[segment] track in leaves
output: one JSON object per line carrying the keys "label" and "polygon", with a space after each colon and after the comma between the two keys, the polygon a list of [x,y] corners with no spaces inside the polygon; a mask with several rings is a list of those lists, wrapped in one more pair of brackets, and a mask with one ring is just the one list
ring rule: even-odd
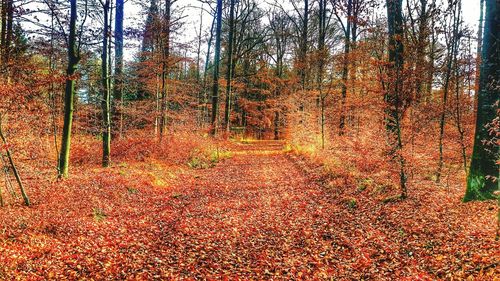
{"label": "track in leaves", "polygon": [[[0,278],[5,279],[104,279],[219,279],[240,280],[341,279],[428,279],[474,276],[492,280],[498,272],[499,243],[493,240],[493,224],[491,218],[476,218],[473,213],[482,211],[485,216],[494,215],[494,209],[484,213],[488,203],[465,205],[448,200],[430,199],[419,193],[406,201],[384,204],[353,188],[339,186],[330,189],[319,184],[314,173],[304,173],[299,161],[283,153],[280,141],[235,145],[233,157],[209,169],[188,169],[180,172],[163,186],[147,185],[146,177],[130,176],[123,181],[114,173],[87,182],[81,178],[66,182],[47,191],[47,200],[31,208],[11,207],[1,216],[4,229],[0,246]],[[346,199],[356,195],[356,205]]]}

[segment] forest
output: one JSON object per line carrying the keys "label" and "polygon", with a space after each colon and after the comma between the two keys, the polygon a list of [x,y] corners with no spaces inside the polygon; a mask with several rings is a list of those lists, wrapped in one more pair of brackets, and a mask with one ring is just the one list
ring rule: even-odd
{"label": "forest", "polygon": [[500,280],[499,102],[500,98],[500,0],[25,0],[0,0],[0,167],[0,280]]}

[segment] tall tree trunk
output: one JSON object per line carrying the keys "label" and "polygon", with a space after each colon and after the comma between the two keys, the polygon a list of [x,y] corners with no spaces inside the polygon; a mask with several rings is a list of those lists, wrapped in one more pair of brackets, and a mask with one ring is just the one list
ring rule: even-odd
{"label": "tall tree trunk", "polygon": [[114,32],[115,36],[115,71],[114,94],[114,105],[115,124],[118,124],[118,134],[120,138],[123,136],[123,92],[124,88],[123,69],[123,49],[124,39],[123,32],[124,10],[124,0],[116,0],[115,21],[115,28]]}
{"label": "tall tree trunk", "polygon": [[403,146],[402,138],[401,121],[404,109],[404,98],[403,100],[404,90],[403,83],[404,79],[403,75],[404,59],[404,47],[402,41],[404,37],[402,10],[402,0],[387,0],[387,9],[388,25],[389,43],[388,47],[389,59],[389,64],[388,68],[389,80],[387,84],[387,91],[385,95],[386,108],[385,113],[386,117],[386,127],[391,147],[391,154],[396,159],[399,164],[401,198],[406,198],[407,194],[405,164],[405,160],[402,154]]}
{"label": "tall tree trunk", "polygon": [[219,94],[219,66],[221,43],[222,14],[222,0],[217,0],[217,11],[216,18],[217,16],[216,35],[215,47],[214,62],[213,82],[212,93],[212,108],[211,125],[212,123],[211,133],[214,137],[217,133],[218,127],[219,126],[218,122],[218,118]]}
{"label": "tall tree trunk", "polygon": [[203,23],[203,16],[204,12],[203,7],[203,5],[200,9],[200,22],[198,32],[198,39],[197,50],[196,55],[197,53],[196,60],[196,78],[198,83],[200,83],[201,79],[201,65],[200,67],[201,59],[201,50],[203,39],[202,41]]}
{"label": "tall tree trunk", "polygon": [[108,57],[108,47],[109,25],[109,20],[110,0],[106,0],[103,5],[104,21],[103,31],[101,63],[101,95],[102,119],[102,143],[103,147],[102,164],[103,167],[107,167],[110,165],[111,135],[111,130],[110,105],[111,101],[110,96],[109,80]]}
{"label": "tall tree trunk", "polygon": [[80,60],[79,50],[77,44],[77,33],[76,29],[77,13],[77,0],[70,0],[70,10],[69,33],[67,50],[68,52],[68,64],[66,73],[67,77],[66,80],[64,104],[64,122],[62,134],[62,139],[58,170],[58,177],[68,177],[70,151],[71,135],[73,118],[75,87],[75,76],[78,64]]}
{"label": "tall tree trunk", "polygon": [[216,23],[217,16],[215,15],[213,18],[211,25],[210,34],[207,44],[207,50],[204,69],[203,78],[203,105],[202,109],[203,121],[208,123],[209,122],[209,118],[208,103],[209,98],[207,90],[207,79],[210,60],[210,57],[212,44],[214,32],[214,28]]}
{"label": "tall tree trunk", "polygon": [[0,57],[2,64],[1,63],[2,69],[3,72],[4,62],[3,57],[5,50],[4,52],[4,47],[6,43],[7,21],[7,1],[10,1],[8,0],[1,0],[1,21],[0,25],[1,29],[0,34]]}
{"label": "tall tree trunk", "polygon": [[458,62],[458,56],[456,56],[455,59],[454,75],[455,89],[455,121],[458,133],[459,133],[459,142],[461,147],[461,151],[464,171],[467,173],[467,155],[465,139],[465,131],[463,127],[462,120],[462,112],[463,107],[461,104],[461,84],[460,72],[461,68]]}
{"label": "tall tree trunk", "polygon": [[447,60],[443,92],[442,107],[440,115],[440,120],[439,147],[439,157],[438,168],[436,174],[436,182],[440,182],[444,162],[443,155],[443,145],[444,133],[446,122],[446,112],[448,99],[450,79],[452,74],[452,68],[457,67],[456,60],[458,55],[459,33],[459,28],[461,20],[461,1],[457,1],[459,2],[454,2],[453,13],[453,26],[452,37],[451,37],[447,47]]}
{"label": "tall tree trunk", "polygon": [[304,90],[306,89],[306,81],[307,73],[306,75],[307,62],[308,40],[308,34],[309,12],[309,2],[308,0],[304,0],[304,11],[302,27],[301,41],[300,58],[300,77],[303,91]]}
{"label": "tall tree trunk", "polygon": [[199,116],[197,116],[197,123],[200,128],[203,126],[203,116],[204,94],[204,89],[202,84],[201,75],[201,65],[200,67],[201,59],[201,51],[203,39],[202,35],[203,29],[203,17],[204,11],[202,5],[200,8],[200,13],[198,35],[197,33],[198,38],[196,54],[196,80],[200,88],[198,92],[198,102]]}
{"label": "tall tree trunk", "polygon": [[[434,65],[436,58],[436,51],[437,39],[435,27],[435,19],[436,15],[432,14],[431,19],[431,28],[429,30],[431,38],[429,54],[429,58],[427,74],[426,79],[427,80],[426,85],[426,97],[430,97],[432,93],[433,82],[435,69]],[[436,0],[432,0],[432,2],[429,13],[434,13],[436,6]]]}
{"label": "tall tree trunk", "polygon": [[1,35],[1,62],[1,70],[3,78],[8,82],[10,76],[9,72],[10,56],[12,46],[13,34],[13,15],[14,9],[13,4],[13,0],[3,0],[2,4]]}
{"label": "tall tree trunk", "polygon": [[234,44],[233,39],[235,26],[234,19],[235,0],[230,0],[230,8],[229,29],[227,57],[228,60],[226,78],[226,99],[225,108],[224,123],[226,131],[229,132],[230,128],[231,102],[231,90],[232,85],[231,85],[233,73],[233,46]]}
{"label": "tall tree trunk", "polygon": [[497,164],[499,149],[498,145],[494,139],[495,135],[491,133],[491,123],[498,115],[498,109],[500,82],[500,2],[497,0],[486,0],[486,10],[484,26],[484,31],[481,68],[476,121],[474,144],[471,163],[467,180],[467,189],[464,197],[464,201],[489,199],[494,197],[493,192],[498,189],[499,168]]}
{"label": "tall tree trunk", "polygon": [[[55,156],[58,163],[59,161],[59,155],[58,134],[58,113],[57,100],[55,90],[55,81],[51,81],[48,92],[48,102],[50,109],[50,120],[52,128],[53,135],[53,139],[55,151]],[[51,75],[53,75],[56,68],[55,57],[55,28],[55,15],[53,10],[51,8],[51,22],[50,41],[50,45],[49,62],[48,66]]]}
{"label": "tall tree trunk", "polygon": [[[275,74],[279,79],[283,79],[283,68],[284,64],[283,60],[285,55],[286,45],[287,40],[286,37],[286,23],[284,20],[284,18],[274,13],[271,23],[271,27],[273,34],[274,43],[276,50],[276,65]],[[277,108],[275,112],[274,121],[274,139],[277,140],[280,138],[280,118],[281,109]],[[275,98],[277,99],[282,89],[281,85],[276,88],[275,94]],[[242,114],[242,126],[244,114]]]}
{"label": "tall tree trunk", "polygon": [[350,51],[350,38],[351,32],[352,0],[348,0],[347,9],[347,20],[346,27],[344,31],[345,38],[344,39],[344,51],[342,65],[343,65],[342,72],[341,108],[341,112],[339,128],[339,135],[343,135],[345,133],[346,113],[347,89],[347,85],[349,70],[349,58],[348,58]]}
{"label": "tall tree trunk", "polygon": [[420,0],[420,9],[419,28],[418,32],[416,56],[415,81],[415,99],[418,103],[420,101],[422,96],[424,79],[421,75],[421,73],[424,73],[425,67],[425,52],[427,48],[428,44],[428,19],[427,0]]}
{"label": "tall tree trunk", "polygon": [[[352,16],[350,46],[350,55],[355,51],[357,47],[358,27],[358,17],[361,10],[361,5],[364,0],[353,0],[352,12]],[[351,55],[349,59],[349,74],[348,80],[351,81],[351,86],[350,84],[351,91],[350,95],[355,97],[356,93],[357,67],[356,57]],[[348,115],[348,119],[351,123],[353,126],[355,121],[356,115],[356,107],[353,107],[345,113]],[[357,134],[359,131],[359,125],[356,128]]]}
{"label": "tall tree trunk", "polygon": [[160,124],[160,142],[166,133],[167,121],[168,95],[167,83],[169,72],[170,45],[170,35],[171,13],[171,0],[165,0],[165,10],[162,34],[164,42],[162,57],[162,84],[161,101]]}
{"label": "tall tree trunk", "polygon": [[326,97],[323,92],[323,83],[325,63],[327,52],[325,47],[326,35],[326,19],[327,13],[326,8],[327,0],[319,0],[319,23],[318,30],[319,28],[318,45],[319,56],[318,59],[318,70],[317,81],[319,94],[320,108],[321,113],[320,116],[321,138],[321,145],[324,150],[325,144],[325,99]]}

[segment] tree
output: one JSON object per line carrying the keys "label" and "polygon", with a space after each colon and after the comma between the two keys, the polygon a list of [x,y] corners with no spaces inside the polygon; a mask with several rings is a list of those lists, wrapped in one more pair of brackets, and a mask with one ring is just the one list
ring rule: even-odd
{"label": "tree", "polygon": [[[296,16],[291,15],[284,7],[276,2],[275,3],[287,17],[290,21],[293,27],[297,41],[296,57],[295,58],[296,62],[296,66],[295,68],[300,80],[300,85],[303,91],[305,91],[307,87],[307,79],[308,73],[307,68],[307,58],[309,47],[309,40],[310,31],[309,33],[310,9],[311,9],[309,0],[303,0],[304,5],[302,9],[298,7],[297,1],[290,1]],[[303,105],[300,107],[303,108]]]}
{"label": "tree", "polygon": [[[429,19],[432,15],[432,11],[429,7],[428,0],[420,0],[420,9],[418,17],[418,30],[417,34],[413,35],[416,41],[415,44],[416,48],[415,69],[415,96],[416,101],[420,101],[424,91],[423,85],[425,81],[425,77],[418,75],[425,71],[426,62],[425,57],[426,50],[429,44],[428,36],[429,34]],[[417,23],[411,17],[411,23],[413,28]]]}
{"label": "tree", "polygon": [[227,53],[227,57],[228,65],[227,63],[226,82],[226,93],[225,114],[224,122],[226,129],[228,133],[230,129],[231,101],[231,82],[233,74],[233,48],[234,38],[233,40],[235,25],[234,20],[235,0],[230,0],[230,10],[229,27],[228,46]]}
{"label": "tree", "polygon": [[216,17],[217,17],[215,45],[214,58],[213,84],[212,89],[212,110],[211,123],[212,127],[211,129],[211,133],[214,137],[217,133],[218,125],[218,115],[219,93],[219,70],[221,42],[222,17],[222,0],[217,0],[217,8]]}
{"label": "tree", "polygon": [[327,13],[327,0],[319,0],[318,23],[319,21],[318,28],[318,70],[317,81],[318,87],[321,112],[320,122],[321,126],[321,145],[324,150],[325,147],[325,100],[326,96],[323,91],[323,83],[327,53],[326,42],[327,24],[328,26]]}
{"label": "tree", "polygon": [[108,40],[110,32],[109,28],[110,26],[109,20],[110,10],[110,0],[105,0],[105,2],[101,2],[103,9],[104,20],[103,27],[102,52],[101,57],[101,95],[102,117],[102,136],[103,146],[102,167],[108,167],[111,162],[110,156],[111,146],[111,98],[108,63]]}
{"label": "tree", "polygon": [[402,10],[402,0],[387,0],[387,11],[388,27],[389,43],[388,47],[389,59],[388,71],[389,79],[385,96],[386,107],[385,114],[386,129],[388,133],[389,141],[391,148],[391,154],[397,161],[399,165],[400,186],[401,192],[401,198],[406,198],[407,196],[405,164],[405,160],[402,154],[403,146],[402,137],[401,122],[405,108],[404,89],[403,85],[404,79],[403,75],[404,59],[404,46],[402,41],[404,37]]}
{"label": "tree", "polygon": [[[2,115],[0,112],[0,138],[4,147],[8,161],[14,175],[24,201],[25,205],[28,206],[31,204],[28,196],[25,190],[24,185],[22,181],[19,173],[15,164],[12,156],[10,151],[8,143],[3,131],[2,124]],[[1,204],[3,207],[3,200],[1,196],[1,190],[0,192],[0,199],[2,204]],[[0,156],[1,157],[3,158],[3,156]]]}
{"label": "tree", "polygon": [[115,21],[115,28],[114,32],[115,36],[115,71],[114,94],[114,99],[116,120],[118,121],[118,131],[120,138],[123,133],[123,110],[122,112],[123,102],[124,81],[123,74],[123,52],[124,36],[123,32],[124,10],[124,0],[116,0]]}
{"label": "tree", "polygon": [[[155,57],[155,51],[158,47],[161,35],[160,29],[159,8],[156,0],[151,0],[148,8],[146,21],[144,25],[144,29],[142,35],[141,50],[139,56],[139,64],[137,77],[138,79],[137,99],[145,99],[152,96],[147,86],[147,80],[149,80],[151,73],[151,65]],[[161,74],[155,71],[157,83],[155,100],[159,103],[160,89],[161,91],[159,82]],[[155,119],[155,131],[156,133],[159,121],[158,114]],[[159,105],[157,110],[159,113]]]}
{"label": "tree", "polygon": [[461,24],[461,1],[452,2],[450,9],[452,10],[451,29],[451,34],[446,38],[447,50],[445,72],[443,90],[442,109],[440,115],[440,122],[439,129],[440,127],[439,140],[439,161],[436,176],[436,181],[439,182],[441,177],[442,169],[444,163],[443,156],[443,141],[445,129],[445,119],[447,111],[447,105],[451,78],[453,69],[458,67],[457,63],[458,51],[460,40],[461,32],[460,28]]}
{"label": "tree", "polygon": [[210,64],[210,58],[211,50],[214,34],[214,29],[217,17],[218,16],[214,15],[212,21],[210,29],[209,37],[207,43],[207,51],[205,61],[203,76],[202,91],[203,91],[202,95],[203,105],[200,110],[201,110],[201,116],[202,122],[205,121],[208,123],[209,119],[209,115],[208,104],[209,96],[207,88],[208,72]]}
{"label": "tree", "polygon": [[166,132],[167,120],[168,95],[167,82],[169,71],[170,46],[171,14],[171,10],[172,0],[165,0],[165,9],[164,13],[162,33],[161,44],[163,44],[162,57],[161,91],[160,120],[160,141],[161,141]]}
{"label": "tree", "polygon": [[[345,7],[342,6],[342,1],[333,1],[333,11],[341,26],[344,34],[344,48],[342,57],[341,98],[341,107],[339,127],[339,135],[343,135],[345,132],[347,112],[347,95],[348,81],[350,80],[354,81],[356,77],[356,64],[351,54],[355,49],[359,32],[359,23],[362,22],[361,15],[371,3],[371,1],[363,0],[348,0],[344,3]],[[345,25],[341,16],[340,11],[345,12]],[[352,92],[354,92],[354,83],[353,83]]]}
{"label": "tree", "polygon": [[9,71],[10,57],[12,45],[14,29],[13,30],[14,0],[2,0],[1,13],[1,29],[0,38],[1,64],[1,68],[0,70],[6,80],[10,79],[9,78]]}
{"label": "tree", "polygon": [[299,12],[299,16],[301,16],[302,23],[301,30],[299,57],[299,65],[300,63],[299,73],[303,90],[307,89],[306,88],[306,79],[307,75],[306,70],[308,46],[308,36],[309,14],[309,0],[304,0],[304,10],[302,16]]}
{"label": "tree", "polygon": [[67,43],[68,63],[66,73],[66,81],[64,103],[64,122],[62,134],[62,141],[59,160],[58,171],[58,177],[68,177],[69,160],[70,155],[71,134],[73,119],[75,88],[75,83],[77,67],[80,60],[80,48],[77,44],[77,32],[76,28],[77,16],[77,0],[70,0],[70,10],[69,31],[69,35],[67,39]]}
{"label": "tree", "polygon": [[500,8],[500,4],[498,0],[485,0],[486,7],[480,77],[478,97],[477,102],[476,125],[474,139],[474,144],[471,162],[467,179],[467,189],[463,200],[465,201],[489,199],[494,197],[493,193],[498,187],[499,168],[497,163],[498,159],[498,136],[493,135],[492,123],[494,119],[498,119],[498,105],[500,97]]}
{"label": "tree", "polygon": [[[283,81],[285,68],[285,56],[289,47],[290,27],[291,22],[283,11],[273,11],[269,18],[269,27],[271,30],[271,38],[269,46],[266,50],[269,56],[275,64],[275,75],[279,80]],[[279,108],[275,108],[274,125],[274,139],[276,140],[280,139],[280,119],[282,118],[281,114],[283,110]],[[282,94],[284,87],[282,83],[277,85],[276,90],[276,99],[278,99],[278,95]]]}
{"label": "tree", "polygon": [[[346,109],[347,89],[347,85],[349,70],[349,57],[351,41],[351,31],[353,4],[353,0],[348,0],[347,4],[346,13],[346,25],[342,25],[344,32],[345,37],[343,58],[342,59],[342,88],[341,101],[342,105],[341,112],[339,128],[339,134],[343,136],[345,128]],[[339,17],[339,22],[343,22],[340,18],[336,12],[337,19]]]}

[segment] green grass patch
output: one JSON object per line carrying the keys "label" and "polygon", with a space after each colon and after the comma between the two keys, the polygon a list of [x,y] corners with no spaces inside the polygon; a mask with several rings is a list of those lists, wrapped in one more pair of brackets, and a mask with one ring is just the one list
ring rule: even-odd
{"label": "green grass patch", "polygon": [[187,163],[188,167],[195,169],[205,169],[213,167],[217,163],[225,159],[229,159],[235,155],[230,151],[218,148],[211,148],[203,150],[195,149],[191,154],[191,156]]}
{"label": "green grass patch", "polygon": [[107,218],[107,214],[100,208],[97,207],[93,208],[93,217],[95,221],[100,222]]}
{"label": "green grass patch", "polygon": [[347,201],[347,205],[349,209],[355,209],[357,206],[357,200],[354,198],[352,198]]}
{"label": "green grass patch", "polygon": [[129,187],[128,186],[127,190],[129,194],[136,194],[140,191],[138,189]]}

